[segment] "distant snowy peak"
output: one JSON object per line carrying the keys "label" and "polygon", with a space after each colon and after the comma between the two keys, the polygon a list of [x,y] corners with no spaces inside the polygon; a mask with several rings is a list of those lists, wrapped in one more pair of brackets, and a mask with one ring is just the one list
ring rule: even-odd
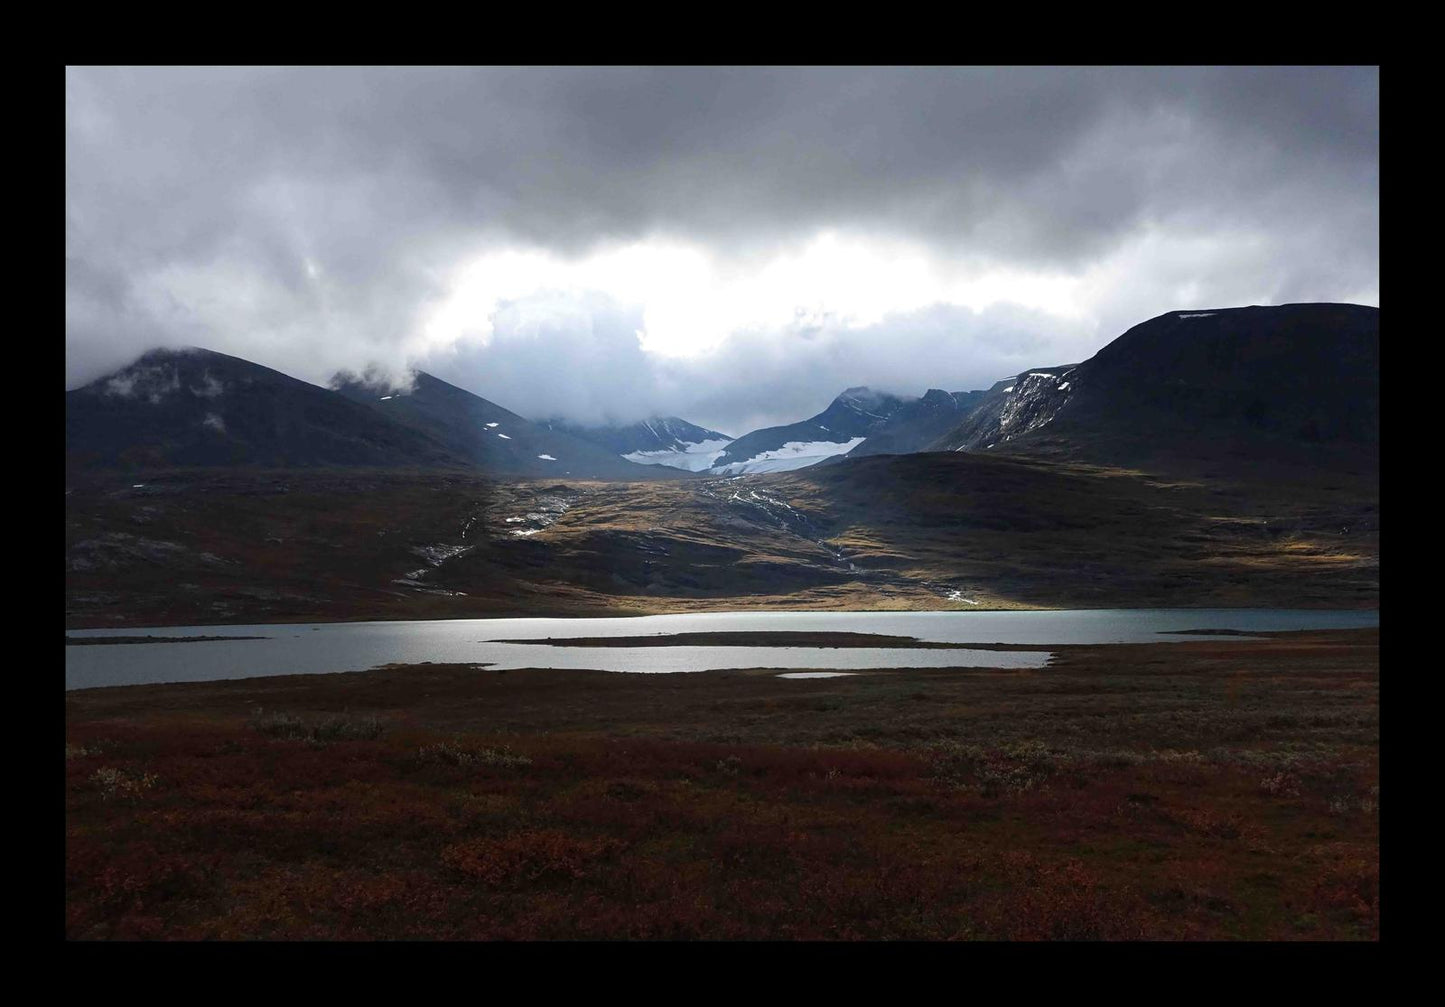
{"label": "distant snowy peak", "polygon": [[586,426],[559,419],[549,421],[550,426],[597,445],[632,463],[673,468],[689,471],[705,471],[714,457],[733,440],[729,435],[698,426],[676,416],[650,418],[627,425],[598,425]]}
{"label": "distant snowy peak", "polygon": [[664,417],[641,421],[619,432],[638,445],[637,451],[668,451],[685,450],[702,444],[719,442],[730,443],[734,438],[726,434],[700,427],[678,417]]}
{"label": "distant snowy peak", "polygon": [[986,392],[976,393],[978,401],[962,418],[962,422],[926,450],[982,451],[989,449],[1046,426],[1054,420],[1074,394],[1076,365],[1070,365],[1036,368],[1001,380]]}
{"label": "distant snowy peak", "polygon": [[845,389],[822,413],[796,423],[752,431],[728,445],[713,463],[712,471],[721,474],[787,470],[805,467],[852,450],[908,403],[915,401],[865,387]]}
{"label": "distant snowy peak", "polygon": [[840,406],[876,420],[884,420],[895,411],[904,400],[897,397],[877,392],[865,386],[847,389],[835,399],[834,406]]}

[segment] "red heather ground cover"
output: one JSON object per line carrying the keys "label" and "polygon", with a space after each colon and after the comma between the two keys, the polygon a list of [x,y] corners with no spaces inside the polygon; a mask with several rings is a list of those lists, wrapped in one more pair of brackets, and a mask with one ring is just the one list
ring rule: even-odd
{"label": "red heather ground cover", "polygon": [[[1102,647],[1062,660],[1057,675],[910,673],[787,684],[769,676],[669,676],[669,686],[565,672],[480,676],[472,669],[449,668],[81,693],[68,696],[66,935],[73,939],[1378,939],[1379,927],[1377,743],[1374,724],[1377,643],[1363,649],[1259,654],[1252,673],[1239,670],[1240,642],[1172,650],[1168,676],[1142,648],[1106,663]],[[586,681],[591,724],[541,699],[578,690]],[[876,736],[827,744],[809,733],[849,724]],[[259,698],[299,713],[271,721],[242,712]],[[459,697],[486,698],[463,713]],[[1165,746],[1190,731],[1195,744]]]}

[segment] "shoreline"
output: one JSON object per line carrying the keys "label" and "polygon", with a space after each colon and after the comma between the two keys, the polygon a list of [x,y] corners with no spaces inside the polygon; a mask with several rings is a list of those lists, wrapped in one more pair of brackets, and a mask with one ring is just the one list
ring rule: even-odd
{"label": "shoreline", "polygon": [[1299,632],[1251,642],[1236,638],[1057,648],[1049,669],[900,669],[795,681],[763,669],[651,675],[542,669],[508,673],[462,665],[409,665],[359,672],[79,690],[66,693],[66,936],[71,939],[739,939],[1013,939],[1378,940],[1378,629]]}
{"label": "shoreline", "polygon": [[1049,606],[925,608],[781,608],[766,606],[735,608],[676,609],[656,612],[621,611],[596,614],[550,614],[531,611],[461,617],[423,617],[412,619],[383,619],[360,617],[328,619],[284,618],[263,622],[245,621],[174,623],[111,622],[102,624],[66,625],[66,632],[93,632],[97,630],[131,631],[191,628],[269,626],[483,622],[524,619],[561,619],[576,620],[656,618],[678,616],[748,615],[772,614],[776,615],[951,614],[1025,612],[1246,611],[1266,610],[1288,612],[1379,612],[1379,605],[1343,606],[1257,604],[1253,605],[1161,605]]}

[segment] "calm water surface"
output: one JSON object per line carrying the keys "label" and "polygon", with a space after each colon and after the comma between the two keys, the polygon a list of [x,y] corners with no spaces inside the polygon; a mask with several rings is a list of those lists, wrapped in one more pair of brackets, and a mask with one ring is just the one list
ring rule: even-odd
{"label": "calm water surface", "polygon": [[[366,670],[390,663],[487,663],[501,669],[566,668],[645,673],[689,672],[743,668],[846,670],[923,667],[1043,667],[1049,653],[969,650],[967,645],[992,643],[1053,645],[1182,641],[1199,637],[1159,634],[1195,629],[1258,631],[1378,627],[1378,611],[1243,609],[1139,609],[1023,612],[780,612],[708,613],[601,619],[516,618],[468,620],[71,630],[67,636],[260,636],[268,639],[66,647],[66,689]],[[786,631],[883,633],[959,645],[959,650],[787,647],[723,647],[569,648],[489,642],[499,639],[660,635],[687,632]]]}

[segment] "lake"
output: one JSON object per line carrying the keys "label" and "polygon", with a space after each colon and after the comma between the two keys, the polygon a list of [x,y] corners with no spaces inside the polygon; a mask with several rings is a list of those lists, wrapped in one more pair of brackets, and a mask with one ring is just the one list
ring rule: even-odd
{"label": "lake", "polygon": [[[367,670],[391,663],[477,663],[500,669],[567,668],[639,673],[670,673],[746,668],[841,670],[955,667],[1043,667],[1051,656],[1047,653],[969,650],[967,644],[1063,645],[1184,641],[1201,637],[1168,634],[1197,629],[1259,631],[1378,627],[1378,610],[1142,609],[992,612],[736,612],[593,619],[530,618],[72,630],[66,636],[248,636],[266,639],[66,647],[66,689]],[[783,647],[571,647],[491,642],[499,639],[662,635],[686,632],[785,631],[876,633],[958,645],[958,649]]]}

